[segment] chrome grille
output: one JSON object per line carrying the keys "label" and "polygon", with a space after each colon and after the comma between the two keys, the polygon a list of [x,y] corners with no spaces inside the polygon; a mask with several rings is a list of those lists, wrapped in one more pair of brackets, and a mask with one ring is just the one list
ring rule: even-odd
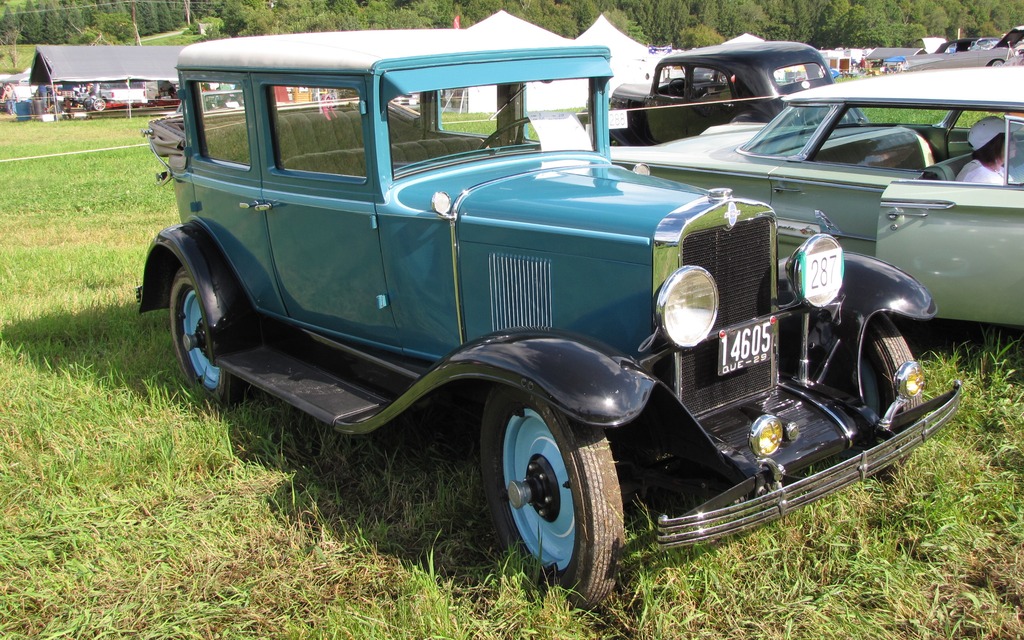
{"label": "chrome grille", "polygon": [[774,364],[771,360],[722,376],[717,374],[718,341],[714,334],[720,329],[770,314],[772,310],[772,294],[775,275],[773,222],[771,218],[762,217],[740,222],[731,231],[723,226],[699,230],[687,235],[682,241],[681,264],[699,266],[709,271],[717,283],[720,299],[719,313],[711,337],[703,343],[678,355],[679,387],[680,398],[693,413],[700,414],[769,388],[774,382]]}

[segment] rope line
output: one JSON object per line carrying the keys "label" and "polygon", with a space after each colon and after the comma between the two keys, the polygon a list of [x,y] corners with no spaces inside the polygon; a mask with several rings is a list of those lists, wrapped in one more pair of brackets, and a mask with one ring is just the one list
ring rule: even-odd
{"label": "rope line", "polygon": [[18,158],[0,159],[0,163],[13,162],[27,160],[41,159],[100,152],[141,147],[148,146],[148,143],[141,143],[139,144],[129,145],[89,150],[75,151],[33,156]]}

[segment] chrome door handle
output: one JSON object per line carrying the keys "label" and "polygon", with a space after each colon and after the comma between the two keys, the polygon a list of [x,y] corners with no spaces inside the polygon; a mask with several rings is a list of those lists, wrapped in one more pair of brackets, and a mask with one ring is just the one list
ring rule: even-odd
{"label": "chrome door handle", "polygon": [[886,216],[891,220],[896,220],[901,217],[908,217],[925,218],[929,215],[927,211],[923,212],[907,212],[900,208],[896,207]]}
{"label": "chrome door handle", "polygon": [[273,208],[273,204],[268,202],[256,201],[251,202],[239,202],[239,208],[244,209],[252,209],[256,211],[267,211]]}
{"label": "chrome door handle", "polygon": [[777,186],[773,186],[772,191],[776,193],[797,193],[801,192],[800,188]]}

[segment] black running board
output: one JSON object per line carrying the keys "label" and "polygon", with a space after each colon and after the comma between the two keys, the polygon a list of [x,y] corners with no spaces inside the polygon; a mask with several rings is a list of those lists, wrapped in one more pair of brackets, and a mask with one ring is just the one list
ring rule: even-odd
{"label": "black running board", "polygon": [[330,425],[341,423],[353,424],[371,418],[390,402],[378,395],[275,349],[263,346],[219,357],[216,363],[219,367],[258,388],[287,402],[317,419]]}

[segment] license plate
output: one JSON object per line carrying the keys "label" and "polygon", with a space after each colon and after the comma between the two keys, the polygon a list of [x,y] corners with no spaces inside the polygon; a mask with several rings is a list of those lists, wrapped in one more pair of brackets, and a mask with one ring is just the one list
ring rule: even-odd
{"label": "license plate", "polygon": [[774,346],[774,326],[777,320],[774,316],[767,319],[758,319],[748,323],[721,330],[719,334],[719,344],[718,375],[724,375],[757,364],[769,361],[772,355]]}

